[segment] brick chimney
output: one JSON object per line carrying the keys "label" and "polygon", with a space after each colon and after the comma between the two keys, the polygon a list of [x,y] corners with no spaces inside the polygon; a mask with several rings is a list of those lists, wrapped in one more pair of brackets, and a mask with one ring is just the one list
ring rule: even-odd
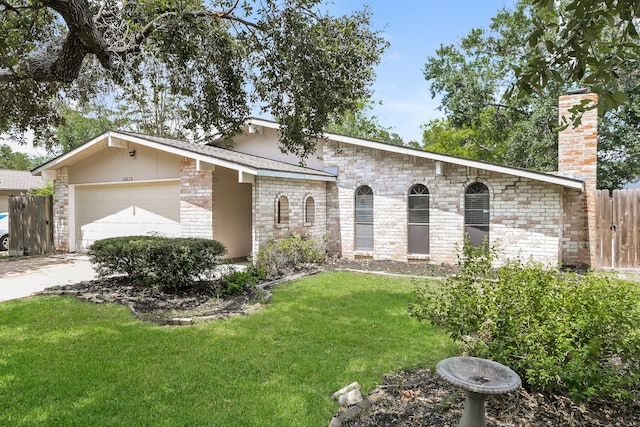
{"label": "brick chimney", "polygon": [[572,123],[572,114],[568,109],[583,103],[587,108],[594,107],[598,100],[598,96],[585,90],[575,90],[559,98],[559,118],[561,126],[567,127],[559,133],[558,144],[558,171],[559,175],[585,180],[582,194],[573,194],[569,191],[565,192],[563,227],[563,251],[562,262],[566,264],[595,266],[596,230],[596,190],[597,168],[597,131],[598,115],[597,108],[586,109],[581,117],[581,123],[576,126]]}

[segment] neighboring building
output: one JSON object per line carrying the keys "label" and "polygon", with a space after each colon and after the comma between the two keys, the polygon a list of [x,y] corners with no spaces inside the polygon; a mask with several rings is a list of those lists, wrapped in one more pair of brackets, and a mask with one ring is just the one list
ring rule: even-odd
{"label": "neighboring building", "polygon": [[[269,237],[282,238],[293,234],[327,238],[329,253],[347,258],[366,257],[403,261],[455,262],[457,250],[468,235],[474,245],[488,243],[501,248],[507,258],[524,258],[546,263],[593,264],[594,203],[589,195],[595,190],[597,115],[594,109],[585,113],[580,128],[569,127],[560,135],[559,174],[541,173],[334,134],[317,143],[316,155],[300,167],[298,160],[278,151],[278,124],[260,119],[248,119],[244,134],[234,139],[234,149],[226,149],[222,141],[210,141],[207,145],[112,130],[37,168],[34,173],[54,180],[54,239],[57,250],[84,251],[96,240],[111,236],[156,233],[172,236],[193,236],[217,239],[227,246],[229,258],[239,258],[254,254]],[[560,98],[560,112],[565,115],[569,106],[585,98],[596,99],[592,94],[572,94]]]}
{"label": "neighboring building", "polygon": [[42,177],[32,175],[31,171],[18,170],[0,169],[0,212],[8,212],[8,202],[9,196],[23,194],[30,190],[44,186],[46,182]]}

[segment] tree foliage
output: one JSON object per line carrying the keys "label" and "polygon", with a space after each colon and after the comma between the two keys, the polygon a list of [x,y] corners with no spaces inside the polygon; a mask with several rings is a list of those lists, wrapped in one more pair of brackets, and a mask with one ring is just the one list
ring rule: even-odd
{"label": "tree foliage", "polygon": [[[540,91],[550,83],[570,82],[588,87],[592,91],[599,94],[601,111],[618,107],[628,99],[627,93],[616,85],[617,81],[630,75],[637,76],[640,57],[640,38],[637,27],[640,16],[640,3],[635,0],[568,0],[560,2],[552,0],[527,0],[533,7],[532,19],[533,28],[526,41],[531,51],[527,61],[516,68],[517,84],[514,88],[520,90],[522,94]],[[556,34],[555,38],[549,38],[548,34]]]}
{"label": "tree foliage", "polygon": [[2,144],[0,147],[0,169],[23,170],[29,170],[33,166],[30,158],[28,154],[13,151],[10,146],[6,144]]}
{"label": "tree foliage", "polygon": [[185,126],[185,120],[186,116],[182,107],[187,99],[183,96],[172,94],[168,83],[171,72],[165,65],[150,55],[146,55],[141,65],[144,69],[141,73],[141,79],[137,81],[123,82],[123,89],[118,91],[116,98],[117,104],[114,114],[114,120],[117,124],[118,128],[151,135],[188,139],[188,130]]}
{"label": "tree foliage", "polygon": [[[319,136],[331,119],[355,108],[359,100],[369,98],[374,65],[378,63],[387,44],[379,33],[371,28],[370,11],[366,8],[349,16],[333,17],[324,12],[322,0],[267,0],[260,2],[248,0],[154,0],[141,2],[106,0],[46,0],[35,2],[24,0],[0,1],[0,33],[7,36],[0,39],[0,88],[6,95],[0,101],[0,131],[22,132],[34,129],[37,141],[54,141],[53,129],[61,122],[64,101],[71,99],[85,101],[114,96],[117,89],[132,97],[145,79],[154,80],[153,72],[163,72],[163,92],[179,99],[184,127],[205,136],[219,133],[226,137],[234,135],[255,104],[281,124],[280,144],[283,150],[304,158],[314,150],[313,138]],[[156,71],[149,71],[149,57],[155,61]]]}
{"label": "tree foliage", "polygon": [[78,110],[67,107],[63,109],[60,126],[59,124],[55,130],[55,135],[59,146],[55,154],[65,153],[77,147],[92,138],[114,127],[114,122],[110,119],[108,114],[102,111],[98,108],[92,108],[90,111]]}
{"label": "tree foliage", "polygon": [[372,110],[372,101],[363,102],[359,104],[355,110],[349,111],[337,119],[335,119],[327,126],[326,130],[330,132],[354,137],[391,143],[397,145],[403,145],[404,143],[401,137],[390,127],[386,127],[380,124],[377,116],[373,116],[368,113]]}
{"label": "tree foliage", "polygon": [[[456,45],[441,46],[434,57],[428,58],[425,67],[425,76],[431,83],[432,96],[440,95],[445,119],[433,121],[424,126],[423,148],[436,151],[541,171],[554,171],[557,167],[558,109],[557,98],[573,86],[573,82],[550,79],[531,93],[518,92],[519,74],[538,53],[540,47],[529,45],[530,34],[537,29],[527,1],[520,1],[513,10],[502,10],[493,19],[489,29],[474,29]],[[618,188],[625,182],[640,173],[640,160],[633,160],[634,153],[640,152],[640,116],[635,115],[640,97],[634,95],[637,79],[632,75],[608,84],[610,88],[626,94],[630,101],[603,114],[600,127],[598,184],[600,188]],[[550,47],[564,42],[550,29],[541,36]],[[554,75],[571,75],[571,64],[558,63],[552,70]]]}
{"label": "tree foliage", "polygon": [[514,11],[502,10],[493,19],[489,29],[474,29],[456,45],[441,46],[433,57],[428,58],[424,69],[425,78],[431,82],[432,97],[440,94],[445,121],[438,120],[424,126],[424,148],[495,162],[547,171],[555,169],[557,144],[554,128],[557,118],[557,99],[563,87],[549,85],[543,91],[524,98],[511,97],[503,98],[504,93],[516,82],[515,68],[527,60],[530,51],[525,42],[527,35],[532,29],[532,24],[525,5],[521,2]]}

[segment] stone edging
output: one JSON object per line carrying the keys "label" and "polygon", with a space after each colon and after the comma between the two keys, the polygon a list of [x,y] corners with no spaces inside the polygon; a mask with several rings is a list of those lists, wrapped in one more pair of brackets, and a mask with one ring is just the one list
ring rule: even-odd
{"label": "stone edging", "polygon": [[[203,316],[183,317],[185,318],[176,317],[163,320],[151,320],[154,324],[163,325],[185,326],[216,320],[220,320],[250,314],[260,309],[265,303],[270,303],[272,295],[271,289],[280,284],[318,273],[322,270],[307,272],[272,281],[259,284],[256,288],[266,293],[261,301],[247,307],[243,310],[237,312]],[[129,303],[123,304],[123,301],[116,299],[105,299],[99,294],[87,294],[71,289],[46,289],[34,295],[51,296],[70,296],[74,297],[79,301],[97,304],[112,303],[119,303],[127,306],[134,317],[139,320],[144,321],[149,321],[149,319],[142,317],[135,309],[133,303]]]}
{"label": "stone edging", "polygon": [[[45,290],[37,293],[34,295],[51,296],[70,296],[75,297],[78,301],[96,304],[117,303],[127,306],[134,317],[139,320],[144,321],[150,321],[135,310],[133,303],[127,303],[123,304],[123,300],[104,298],[99,294],[84,294],[78,291],[70,289],[55,290]],[[183,317],[185,318],[176,317],[163,320],[151,320],[154,323],[160,325],[168,325],[183,326],[215,320],[219,320],[249,314],[254,312],[261,308],[264,304],[260,301],[255,304],[251,305],[240,311],[232,313],[228,313],[204,316]],[[270,301],[272,294],[268,289],[261,289],[267,294],[260,300],[268,302]]]}
{"label": "stone edging", "polygon": [[383,396],[383,391],[378,387],[371,392],[368,396],[358,403],[347,409],[343,412],[339,413],[338,415],[334,415],[329,424],[328,427],[340,427],[342,424],[355,418],[359,415],[365,410],[372,406],[376,402]]}

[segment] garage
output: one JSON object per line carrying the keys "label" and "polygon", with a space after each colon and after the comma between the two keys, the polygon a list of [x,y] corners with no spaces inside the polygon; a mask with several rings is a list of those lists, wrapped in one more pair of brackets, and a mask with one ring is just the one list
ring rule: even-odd
{"label": "garage", "polygon": [[70,240],[75,243],[75,251],[87,251],[93,242],[104,238],[131,235],[144,235],[155,233],[166,236],[180,236],[180,187],[179,180],[169,180],[144,183],[128,183],[105,185],[75,185],[75,226],[73,230],[76,236]]}

